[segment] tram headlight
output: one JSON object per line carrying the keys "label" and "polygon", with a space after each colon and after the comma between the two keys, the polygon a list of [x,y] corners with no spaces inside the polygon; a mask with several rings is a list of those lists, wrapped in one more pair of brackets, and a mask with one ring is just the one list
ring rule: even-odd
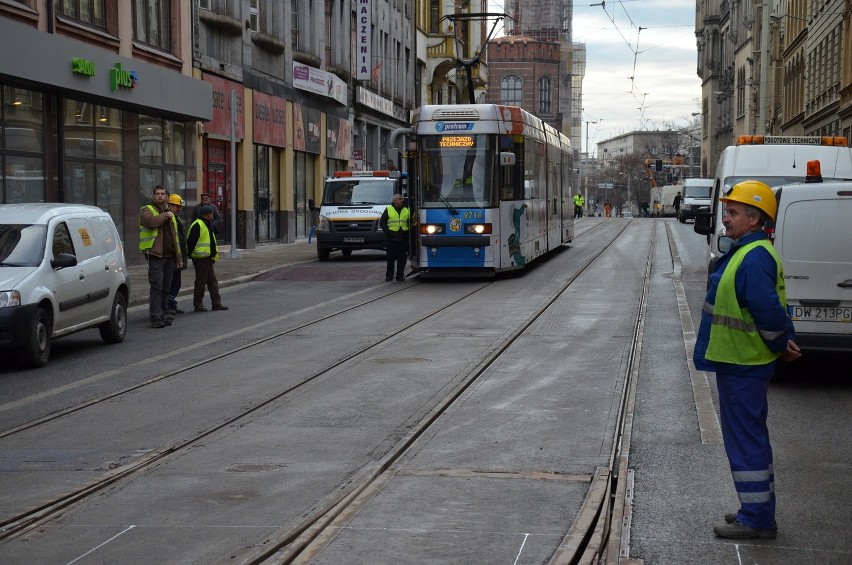
{"label": "tram headlight", "polygon": [[464,230],[466,234],[474,234],[478,235],[485,234],[492,234],[492,224],[487,223],[485,224],[466,224]]}
{"label": "tram headlight", "polygon": [[420,235],[430,235],[441,234],[445,233],[445,226],[442,224],[420,224]]}

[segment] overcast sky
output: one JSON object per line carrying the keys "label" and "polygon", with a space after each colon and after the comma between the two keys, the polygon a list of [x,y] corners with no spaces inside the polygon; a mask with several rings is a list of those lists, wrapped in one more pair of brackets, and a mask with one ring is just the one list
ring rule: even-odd
{"label": "overcast sky", "polygon": [[[696,0],[606,0],[604,7],[596,0],[575,0],[573,10],[573,41],[586,43],[587,65],[583,84],[582,151],[586,151],[586,122],[598,122],[588,124],[588,143],[594,153],[595,143],[635,130],[665,129],[673,123],[681,127],[693,120],[692,113],[700,112],[700,80],[697,75],[697,51],[694,33]],[[489,12],[503,12],[503,0],[489,0]]]}

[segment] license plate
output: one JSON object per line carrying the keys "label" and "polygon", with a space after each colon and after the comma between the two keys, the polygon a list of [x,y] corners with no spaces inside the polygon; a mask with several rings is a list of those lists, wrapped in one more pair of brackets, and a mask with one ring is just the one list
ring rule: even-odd
{"label": "license plate", "polygon": [[792,306],[792,311],[791,316],[793,320],[802,321],[825,322],[833,322],[852,323],[852,307],[824,307],[802,306]]}
{"label": "license plate", "polygon": [[363,243],[364,241],[364,237],[344,237],[343,240],[344,243]]}

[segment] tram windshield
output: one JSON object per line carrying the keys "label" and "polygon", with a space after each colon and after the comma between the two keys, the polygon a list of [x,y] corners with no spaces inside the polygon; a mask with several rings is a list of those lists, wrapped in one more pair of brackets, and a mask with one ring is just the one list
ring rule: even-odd
{"label": "tram windshield", "polygon": [[493,178],[495,166],[495,136],[483,134],[445,134],[447,135],[419,136],[420,161],[421,165],[418,199],[421,208],[432,208],[452,206],[471,207],[497,207],[497,197]]}

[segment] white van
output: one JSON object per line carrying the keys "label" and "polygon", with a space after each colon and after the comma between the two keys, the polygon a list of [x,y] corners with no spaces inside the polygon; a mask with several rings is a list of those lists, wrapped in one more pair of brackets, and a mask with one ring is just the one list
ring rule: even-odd
{"label": "white van", "polygon": [[48,363],[52,339],[85,329],[98,327],[102,340],[110,344],[123,341],[127,328],[128,277],[122,245],[111,217],[99,208],[91,206],[49,203],[0,204],[0,348],[15,350],[25,365],[39,367]]}
{"label": "white van", "polygon": [[676,211],[674,205],[674,199],[679,192],[682,197],[683,185],[666,185],[658,188],[652,189],[652,198],[654,205],[652,212],[657,216],[676,216]]}
{"label": "white van", "polygon": [[775,191],[779,206],[774,235],[774,244],[783,264],[785,278],[788,309],[794,322],[797,342],[803,349],[852,352],[852,246],[848,243],[852,228],[852,182],[816,182],[812,183],[779,186]]}
{"label": "white van", "polygon": [[711,199],[711,195],[713,184],[713,178],[690,178],[684,180],[683,193],[683,198],[681,203],[680,212],[677,218],[681,223],[685,223],[689,219],[694,219],[698,211],[702,209],[709,210]]}
{"label": "white van", "polygon": [[[336,172],[333,176],[325,180],[321,205],[319,209],[319,220],[316,229],[318,259],[324,261],[329,259],[329,254],[335,250],[340,250],[344,256],[350,256],[353,250],[366,249],[385,249],[386,236],[379,226],[379,221],[394,194],[404,192],[400,182],[402,178],[400,172],[380,171],[354,171],[352,172]],[[312,199],[308,204],[312,211],[318,210]]]}
{"label": "white van", "polygon": [[716,168],[710,210],[706,213],[698,212],[693,231],[708,237],[708,272],[712,269],[719,257],[730,248],[731,240],[724,235],[725,231],[722,221],[725,209],[719,198],[734,185],[743,180],[758,180],[772,186],[805,181],[807,172],[807,161],[817,160],[821,161],[823,177],[826,181],[852,179],[852,153],[845,137],[740,136],[738,143],[723,150]]}

